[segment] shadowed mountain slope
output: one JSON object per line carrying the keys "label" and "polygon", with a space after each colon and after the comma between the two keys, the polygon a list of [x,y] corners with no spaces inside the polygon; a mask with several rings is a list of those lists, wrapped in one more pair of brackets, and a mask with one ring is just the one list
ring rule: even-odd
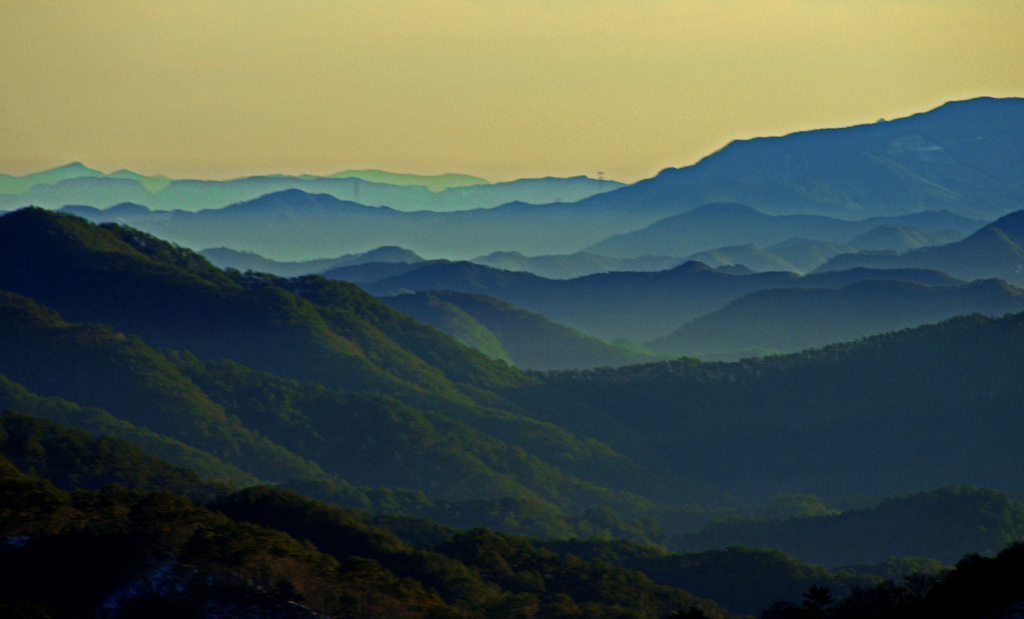
{"label": "shadowed mountain slope", "polygon": [[[988,220],[1024,207],[1024,154],[1018,146],[1024,139],[1024,98],[982,98],[947,103],[930,111],[899,119],[843,128],[812,130],[781,136],[734,141],[690,167],[666,169],[653,178],[581,202],[593,208],[628,208],[659,213],[663,217],[717,201],[747,203],[769,214],[825,214],[848,219],[906,214],[926,210],[945,210],[974,219]],[[738,244],[734,240],[716,245]]]}
{"label": "shadowed mountain slope", "polygon": [[568,255],[552,255],[528,257],[518,252],[494,252],[485,256],[473,258],[472,262],[504,270],[529,272],[550,279],[570,279],[598,273],[617,271],[646,272],[666,270],[681,264],[684,260],[675,257],[653,256],[646,256],[630,259],[620,259],[586,253],[580,253]]}
{"label": "shadowed mountain slope", "polygon": [[731,301],[751,292],[773,288],[806,287],[837,288],[866,278],[903,279],[931,285],[957,281],[940,273],[915,270],[889,271],[863,269],[816,275],[803,278],[792,272],[774,272],[734,275],[715,270],[702,263],[689,262],[667,271],[648,273],[622,272],[599,274],[568,280],[550,280],[527,273],[504,271],[466,262],[434,262],[419,265],[405,273],[363,285],[367,290],[377,295],[392,295],[415,291],[438,290],[482,294],[501,299],[587,334],[610,341],[620,338],[643,342],[667,335],[697,317],[722,308]]}
{"label": "shadowed mountain slope", "polygon": [[520,309],[507,302],[487,296],[446,291],[427,291],[384,298],[386,303],[426,324],[434,325],[467,345],[476,347],[490,356],[503,359],[525,369],[543,370],[613,366],[642,362],[651,358],[638,350],[614,345],[583,334],[551,321],[540,315]]}
{"label": "shadowed mountain slope", "polygon": [[[679,480],[646,472],[597,442],[581,443],[559,428],[527,418],[493,390],[530,381],[527,377],[394,310],[354,286],[317,277],[286,280],[263,274],[233,275],[214,268],[200,256],[131,229],[115,226],[98,227],[79,218],[30,208],[0,217],[0,286],[60,310],[63,318],[50,317],[54,330],[62,323],[103,322],[113,327],[97,327],[103,350],[135,346],[149,367],[111,353],[111,366],[85,364],[92,348],[66,355],[62,380],[49,380],[43,357],[18,365],[18,355],[10,355],[11,370],[43,393],[72,400],[97,388],[107,398],[86,403],[127,413],[154,408],[149,403],[121,410],[130,403],[116,399],[117,366],[166,368],[166,380],[183,394],[182,406],[199,407],[207,417],[258,429],[259,435],[280,437],[285,447],[311,460],[321,459],[333,475],[355,479],[366,473],[399,475],[386,484],[402,486],[397,479],[414,471],[423,475],[416,481],[406,478],[405,485],[487,496],[515,494],[536,483],[545,499],[563,506],[610,502],[639,508],[644,501],[621,489],[645,487],[653,493],[667,493]],[[230,395],[218,396],[212,386],[195,387],[206,379],[199,361],[173,360],[149,347],[189,350],[205,363],[224,359],[279,376],[262,380],[280,393],[267,396],[267,402],[302,402],[294,416],[315,421],[286,421],[271,415],[266,428],[252,418],[260,399],[238,409],[238,390],[252,370],[228,372]],[[343,419],[357,427],[364,422],[390,435],[375,446],[409,443],[414,449],[373,456],[370,460],[430,453],[453,462],[370,467],[337,460],[338,454],[358,454],[364,446],[362,433],[344,436],[359,441],[349,449],[318,451],[323,441],[344,446],[340,437],[316,438],[319,423],[338,423]],[[14,350],[45,349],[59,367],[61,346],[42,346],[53,335],[47,329],[35,344],[15,344]],[[158,399],[174,409],[174,398],[154,394],[139,401]],[[318,388],[293,386],[287,379],[319,384]],[[452,478],[429,474],[434,470],[453,470]],[[494,477],[493,466],[516,468]],[[94,333],[87,328],[75,326],[70,333]],[[174,425],[174,414],[162,422]],[[387,393],[376,398],[363,392]],[[10,337],[28,337],[13,330]]]}
{"label": "shadowed mountain slope", "polygon": [[891,253],[876,253],[846,254],[837,256],[817,269],[818,273],[860,266],[879,268],[923,268],[940,270],[963,279],[999,278],[1016,285],[1024,285],[1024,210],[1006,215],[959,241],[940,246],[923,248],[898,255]]}
{"label": "shadowed mountain slope", "polygon": [[750,244],[760,247],[768,247],[795,237],[833,243],[851,243],[858,237],[882,225],[891,224],[915,226],[930,233],[948,229],[960,231],[965,235],[978,229],[983,223],[944,212],[925,212],[896,217],[877,217],[856,221],[850,221],[817,215],[770,215],[745,205],[734,203],[712,203],[657,222],[643,229],[615,236],[589,247],[587,251],[622,258],[651,254],[674,256],[684,256],[721,247]]}
{"label": "shadowed mountain slope", "polygon": [[253,252],[242,252],[223,247],[205,249],[199,252],[214,265],[223,269],[232,268],[241,271],[254,271],[286,277],[294,277],[311,274],[318,274],[334,269],[371,263],[415,264],[425,260],[413,252],[399,247],[385,246],[358,254],[351,254],[330,258],[304,261],[282,262],[266,259]]}
{"label": "shadowed mountain slope", "polygon": [[856,494],[883,495],[956,484],[970,484],[1016,493],[1024,488],[1016,474],[1024,428],[1015,412],[1024,402],[1024,391],[1017,370],[1024,362],[1024,312],[999,318],[970,316],[801,353],[733,363],[699,363],[691,360],[551,375],[547,383],[589,413],[548,412],[564,426],[602,440],[658,469],[640,453],[680,470],[698,470],[744,497],[794,492],[810,492],[825,498]]}
{"label": "shadowed mountain slope", "polygon": [[895,280],[886,281],[868,279],[836,289],[797,288],[759,291],[742,297],[720,310],[696,319],[667,337],[647,343],[653,350],[692,355],[714,353],[718,359],[723,354],[741,355],[744,351],[759,349],[781,352],[792,352],[939,321],[959,315],[974,313],[995,316],[1024,310],[1024,291],[999,280],[979,280],[969,284],[932,286]]}

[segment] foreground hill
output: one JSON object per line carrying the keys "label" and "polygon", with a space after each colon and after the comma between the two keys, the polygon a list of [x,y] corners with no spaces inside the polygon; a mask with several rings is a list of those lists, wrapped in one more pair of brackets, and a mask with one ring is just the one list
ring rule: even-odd
{"label": "foreground hill", "polygon": [[740,545],[763,548],[775,548],[803,561],[832,567],[857,563],[870,564],[901,556],[930,557],[950,566],[969,552],[993,555],[1010,543],[1024,539],[1024,505],[1003,493],[970,487],[953,486],[933,491],[886,499],[876,507],[852,510],[839,514],[777,520],[740,520],[711,522],[696,534],[685,536],[678,543],[688,550],[703,550]]}
{"label": "foreground hill", "polygon": [[[623,503],[642,509],[643,501],[631,494],[611,491],[604,484],[636,488],[636,475],[645,476],[644,488],[659,494],[678,483],[669,476],[648,474],[596,442],[580,443],[564,431],[524,416],[491,390],[529,381],[521,373],[397,312],[353,286],[317,278],[282,280],[263,275],[228,275],[194,254],[124,227],[98,227],[74,217],[31,208],[0,217],[0,286],[60,310],[60,317],[17,296],[10,307],[40,326],[34,330],[10,329],[11,347],[3,373],[11,372],[32,391],[106,409],[120,417],[166,409],[167,414],[152,421],[128,419],[131,423],[166,424],[165,432],[190,444],[201,438],[203,447],[262,479],[297,476],[280,468],[272,474],[253,468],[248,449],[232,448],[231,432],[241,432],[255,441],[271,435],[285,454],[319,465],[340,480],[366,475],[414,475],[418,478],[359,481],[417,488],[464,498],[506,496],[530,477],[552,505]],[[143,389],[134,400],[120,398],[117,385],[126,368],[138,373]],[[154,351],[155,346],[191,351],[175,357]],[[276,374],[253,387],[255,369]],[[381,442],[364,443],[362,432],[378,433]],[[196,420],[190,427],[175,420],[186,412]],[[105,322],[114,328],[84,327],[79,322]],[[393,462],[367,468],[364,463],[382,458]],[[223,358],[242,365],[209,366]],[[265,411],[265,402],[292,402]],[[327,449],[356,439],[351,449]],[[17,354],[24,349],[39,349],[36,357]],[[395,451],[390,447],[397,443],[417,448]],[[429,453],[437,461],[412,463]],[[509,467],[495,478],[492,466]],[[564,481],[568,495],[552,489]],[[373,456],[366,449],[390,450]]]}
{"label": "foreground hill", "polygon": [[[223,496],[206,508],[165,490],[143,491],[117,486],[68,493],[39,478],[25,474],[0,455],[0,535],[17,541],[0,551],[0,565],[8,575],[0,585],[0,610],[5,616],[59,618],[97,615],[120,618],[148,616],[307,618],[322,617],[517,617],[524,606],[554,618],[579,616],[582,607],[588,616],[654,619],[678,611],[697,610],[707,617],[726,617],[724,608],[679,589],[656,584],[639,572],[605,562],[565,558],[533,546],[528,540],[479,529],[466,533],[443,532],[442,543],[413,545],[400,539],[394,531],[367,523],[367,514],[330,507],[288,492],[259,487]],[[34,449],[44,472],[54,472],[57,457],[86,457],[87,466],[102,467],[120,455],[94,456],[87,443],[56,428],[50,432],[77,441],[79,449],[50,439],[46,449]],[[439,528],[426,522],[405,524],[430,534]]]}
{"label": "foreground hill", "polygon": [[[126,443],[107,439],[95,440],[51,422],[7,412],[0,419],[0,505],[19,505],[19,511],[0,511],[0,534],[32,534],[0,552],[0,565],[18,567],[0,588],[0,600],[27,610],[25,599],[42,605],[34,608],[61,616],[103,601],[107,610],[133,617],[133,607],[146,609],[150,616],[162,609],[184,609],[199,595],[206,613],[244,612],[309,617],[308,607],[349,616],[416,616],[417,605],[432,606],[430,617],[460,609],[463,616],[518,617],[527,602],[548,617],[579,617],[581,606],[589,616],[645,617],[696,608],[712,618],[725,612],[712,599],[738,613],[756,613],[778,600],[797,600],[812,586],[827,586],[835,597],[878,586],[882,576],[898,579],[912,570],[933,583],[939,563],[919,558],[890,558],[883,564],[833,571],[793,559],[780,552],[739,547],[695,553],[671,553],[621,540],[531,540],[478,529],[462,533],[422,519],[371,515],[367,511],[333,508],[290,492],[261,487],[239,491],[202,481],[191,471],[174,468]],[[1012,536],[1020,521],[1020,506],[993,492],[967,488],[952,488],[883,502],[879,507],[834,517],[765,522],[722,522],[708,526],[702,536],[734,530],[788,531],[790,538],[841,531],[850,545],[857,539],[876,539],[881,546],[933,550],[936,531],[948,549],[1001,549],[1000,535]],[[210,578],[242,577],[231,586],[197,588],[196,570]],[[912,518],[931,523],[906,537],[898,532]],[[205,509],[167,493],[170,489],[229,517],[217,520]],[[104,561],[88,553],[102,544]],[[46,479],[74,498],[31,476]],[[216,552],[230,546],[230,560]],[[302,551],[292,538],[308,540]],[[113,480],[123,488],[101,488]],[[701,593],[701,600],[681,590]]]}
{"label": "foreground hill", "polygon": [[697,355],[710,353],[739,355],[745,351],[760,349],[782,352],[793,352],[939,321],[963,314],[979,313],[991,317],[1024,310],[1024,291],[999,280],[979,280],[969,284],[932,286],[899,281],[865,280],[835,290],[804,288],[766,290],[755,292],[734,301],[724,308],[696,319],[670,335],[647,344],[654,350],[679,354]]}

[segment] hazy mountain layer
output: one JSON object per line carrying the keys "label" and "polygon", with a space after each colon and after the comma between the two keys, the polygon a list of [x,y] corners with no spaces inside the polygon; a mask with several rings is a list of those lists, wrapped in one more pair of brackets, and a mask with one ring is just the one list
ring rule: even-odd
{"label": "hazy mountain layer", "polygon": [[199,252],[213,264],[222,269],[232,268],[241,271],[253,271],[267,273],[284,277],[295,277],[303,275],[323,273],[330,270],[348,266],[355,266],[370,263],[389,263],[412,264],[422,262],[422,258],[410,251],[399,247],[381,247],[359,254],[352,254],[317,260],[290,262],[282,262],[270,260],[252,252],[242,252],[222,247],[203,250]]}
{"label": "hazy mountain layer", "polygon": [[793,352],[939,321],[955,316],[974,313],[995,316],[1024,310],[1024,290],[1010,286],[999,280],[979,280],[969,284],[934,286],[899,281],[865,280],[835,290],[796,288],[757,291],[738,299],[724,308],[696,319],[668,336],[648,343],[653,350],[698,356],[709,353],[721,360],[725,354],[735,358],[754,350]]}
{"label": "hazy mountain layer", "polygon": [[949,230],[966,235],[980,228],[983,223],[944,212],[923,212],[894,217],[875,217],[857,221],[850,221],[815,215],[767,215],[746,205],[729,203],[712,203],[679,215],[659,221],[641,230],[612,237],[590,247],[587,251],[623,258],[652,254],[675,256],[684,256],[721,247],[750,244],[760,247],[769,247],[794,237],[839,244],[853,243],[858,237],[883,225],[913,226],[930,233]]}
{"label": "hazy mountain layer", "polygon": [[156,210],[178,210],[193,211],[224,206],[257,198],[265,194],[291,189],[327,194],[337,198],[371,206],[386,206],[404,211],[424,210],[451,211],[493,207],[510,202],[542,203],[573,202],[598,193],[622,187],[621,183],[584,177],[523,179],[493,184],[481,179],[464,175],[447,175],[428,177],[372,171],[343,172],[324,177],[275,175],[250,177],[219,181],[169,179],[164,177],[147,177],[126,171],[105,175],[77,163],[23,177],[0,176],[0,208],[18,208],[31,205],[54,209],[67,205],[74,205],[104,208],[129,201]]}
{"label": "hazy mountain layer", "polygon": [[487,296],[444,291],[429,291],[384,298],[386,303],[426,324],[437,327],[467,345],[475,347],[491,357],[505,360],[525,369],[543,370],[618,366],[650,360],[651,356],[638,347],[627,348],[610,344],[551,321],[540,315],[520,309],[509,303]]}
{"label": "hazy mountain layer", "polygon": [[[611,369],[526,375],[486,359],[349,286],[315,277],[290,279],[222,272],[195,254],[134,231],[34,209],[0,217],[0,277],[4,286],[37,299],[5,293],[2,371],[13,402],[81,400],[112,418],[126,417],[173,435],[199,452],[208,449],[247,471],[274,470],[287,462],[339,490],[348,478],[377,487],[374,505],[387,505],[382,487],[405,488],[394,503],[414,501],[414,490],[477,497],[480,502],[433,504],[437,512],[502,510],[511,495],[524,499],[510,520],[580,514],[585,523],[566,531],[635,531],[640,538],[693,522],[696,500],[708,504],[716,496],[683,479],[684,475],[748,501],[797,492],[814,492],[828,501],[851,494],[875,496],[971,483],[1008,492],[1022,491],[1016,471],[1023,431],[1013,413],[1024,401],[1016,370],[1024,361],[1023,313],[992,320],[974,316],[805,353],[730,364],[684,360]],[[827,273],[792,280],[841,286],[866,279],[864,271]],[[203,335],[202,359],[177,349],[217,314],[225,319]],[[239,509],[265,499],[270,506],[293,503],[277,491],[258,491],[232,505]],[[957,283],[941,273],[909,271],[890,275],[942,284]],[[290,509],[275,512],[283,526],[306,522]],[[71,314],[112,322],[112,327],[79,322]],[[62,316],[39,304],[43,297],[61,305]],[[245,337],[226,332],[229,317]],[[239,364],[242,357],[259,364],[258,371]],[[63,415],[73,419],[82,408],[67,407]],[[683,271],[715,272],[692,264]],[[56,522],[34,517],[40,528]],[[651,519],[629,524],[622,517]]]}
{"label": "hazy mountain layer", "polygon": [[410,291],[439,290],[483,294],[501,299],[587,334],[610,341],[621,337],[636,341],[646,341],[667,335],[693,319],[722,308],[730,302],[751,292],[775,288],[814,287],[836,288],[868,278],[901,279],[927,284],[954,283],[954,279],[933,271],[861,269],[803,277],[791,272],[775,272],[735,275],[714,270],[704,264],[691,262],[667,271],[648,273],[627,272],[598,274],[567,280],[550,280],[527,273],[503,271],[471,263],[434,262],[419,265],[401,274],[362,285],[373,294],[392,295]]}
{"label": "hazy mountain layer", "polygon": [[529,272],[550,279],[570,279],[598,273],[617,271],[648,272],[665,270],[680,265],[684,260],[674,257],[650,256],[628,259],[613,258],[587,253],[579,253],[568,255],[525,256],[518,252],[494,252],[488,255],[472,258],[472,262],[504,270]]}
{"label": "hazy mountain layer", "polygon": [[838,255],[816,270],[822,272],[845,269],[857,266],[877,268],[918,268],[937,269],[963,279],[1000,278],[1016,285],[1024,285],[1024,211],[1017,211],[1001,218],[959,241],[940,246],[923,248],[898,255],[887,252],[873,252]]}
{"label": "hazy mountain layer", "polygon": [[752,245],[724,247],[687,256],[684,260],[692,260],[705,263],[716,268],[739,265],[756,272],[787,270],[802,273],[808,272],[822,265],[835,256],[845,253],[861,251],[888,251],[900,253],[912,249],[949,243],[963,238],[967,234],[950,230],[928,233],[914,227],[884,224],[855,238],[848,243],[840,244],[802,239],[795,237],[765,249]]}

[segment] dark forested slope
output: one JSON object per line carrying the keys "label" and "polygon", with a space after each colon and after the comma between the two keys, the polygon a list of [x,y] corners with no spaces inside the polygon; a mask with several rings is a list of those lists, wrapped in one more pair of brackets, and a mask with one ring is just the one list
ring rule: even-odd
{"label": "dark forested slope", "polygon": [[[666,495],[688,484],[641,468],[596,441],[579,441],[563,429],[526,417],[493,389],[528,383],[529,378],[396,311],[351,285],[315,277],[286,280],[266,275],[220,271],[197,255],[119,225],[98,227],[76,217],[29,209],[0,217],[0,286],[20,293],[9,297],[3,372],[32,392],[101,408],[134,425],[148,425],[266,480],[318,474],[321,466],[338,479],[427,490],[443,498],[486,498],[523,494],[566,507],[603,504],[642,510],[645,503],[630,490]],[[203,366],[219,359],[231,359],[235,366]],[[156,346],[189,351],[178,355],[155,351]],[[113,326],[82,325],[77,321],[103,322]]]}
{"label": "dark forested slope", "polygon": [[669,466],[744,496],[765,496],[778,493],[807,492],[835,497],[847,494],[881,495],[953,484],[970,484],[1016,492],[1024,490],[1016,471],[1022,461],[1018,446],[1024,439],[1024,427],[1015,414],[1024,404],[1024,388],[1019,380],[1019,368],[1024,366],[1024,313],[999,318],[961,317],[932,325],[797,354],[731,363],[702,363],[686,360],[605,370],[554,373],[547,378],[544,386],[520,390],[521,397],[538,388],[531,401],[542,402],[541,390],[550,388],[568,396],[559,408],[536,407],[536,411],[586,436],[595,436],[654,467]]}

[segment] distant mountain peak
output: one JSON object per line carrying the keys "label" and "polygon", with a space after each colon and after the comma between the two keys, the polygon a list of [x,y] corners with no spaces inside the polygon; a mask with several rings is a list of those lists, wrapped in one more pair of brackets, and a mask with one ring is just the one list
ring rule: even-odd
{"label": "distant mountain peak", "polygon": [[47,170],[47,172],[68,171],[83,171],[96,172],[96,170],[89,168],[80,162],[72,162],[70,163]]}
{"label": "distant mountain peak", "polygon": [[708,214],[737,216],[764,215],[760,211],[748,205],[734,202],[711,202],[698,207],[688,212],[691,214]]}
{"label": "distant mountain peak", "polygon": [[716,271],[712,267],[702,262],[694,260],[689,260],[670,270],[673,273],[685,273],[708,272]]}

